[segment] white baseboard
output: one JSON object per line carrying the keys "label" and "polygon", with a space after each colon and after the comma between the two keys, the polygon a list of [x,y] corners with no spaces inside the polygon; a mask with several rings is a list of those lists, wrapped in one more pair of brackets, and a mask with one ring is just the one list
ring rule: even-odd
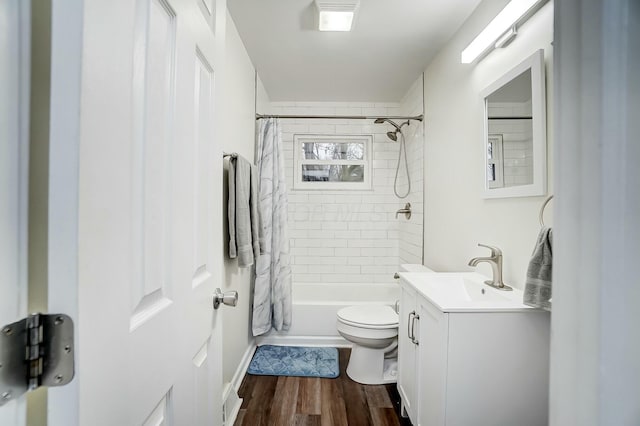
{"label": "white baseboard", "polygon": [[299,336],[277,335],[267,335],[263,336],[256,337],[256,343],[258,346],[268,344],[273,345],[296,346],[312,346],[351,347],[350,342],[340,336]]}
{"label": "white baseboard", "polygon": [[257,347],[255,339],[254,340],[244,353],[240,363],[232,379],[231,383],[236,391],[240,389],[239,388],[245,375]]}
{"label": "white baseboard", "polygon": [[236,390],[235,391],[229,382],[225,390],[226,396],[224,399],[223,409],[224,411],[224,425],[229,426],[234,424],[242,404],[243,399],[239,397]]}
{"label": "white baseboard", "polygon": [[223,396],[225,415],[225,425],[233,425],[236,419],[242,403],[243,399],[238,396],[238,391],[254,353],[257,347],[254,340],[249,346],[245,352],[231,381],[232,382],[226,384],[223,391]]}

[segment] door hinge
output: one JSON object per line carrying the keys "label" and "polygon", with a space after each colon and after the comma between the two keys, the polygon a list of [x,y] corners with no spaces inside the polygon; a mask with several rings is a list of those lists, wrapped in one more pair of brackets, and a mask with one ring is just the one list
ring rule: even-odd
{"label": "door hinge", "polygon": [[74,377],[74,328],[72,319],[68,316],[63,314],[41,314],[37,313],[28,315],[25,319],[3,326],[0,332],[0,406],[19,397],[28,391],[34,390],[42,386],[62,386],[68,384]]}

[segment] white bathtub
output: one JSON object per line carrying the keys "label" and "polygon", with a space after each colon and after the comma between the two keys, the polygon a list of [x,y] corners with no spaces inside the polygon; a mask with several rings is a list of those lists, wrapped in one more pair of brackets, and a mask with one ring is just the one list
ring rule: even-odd
{"label": "white bathtub", "polygon": [[[329,345],[342,346],[351,346],[336,330],[336,313],[343,307],[366,304],[386,304],[394,307],[396,301],[400,299],[400,285],[394,282],[389,284],[379,283],[374,284],[358,283],[293,283],[293,291],[292,324],[289,332],[277,332],[273,330],[265,335],[257,337],[256,344],[310,345],[325,346]],[[424,272],[435,272],[424,265],[401,264],[399,271]]]}
{"label": "white bathtub", "polygon": [[292,336],[305,336],[318,337],[339,335],[336,329],[336,317],[337,311],[347,306],[366,304],[385,304],[393,306],[400,297],[400,288],[399,284],[327,283],[298,283],[293,286],[292,326],[287,335]]}

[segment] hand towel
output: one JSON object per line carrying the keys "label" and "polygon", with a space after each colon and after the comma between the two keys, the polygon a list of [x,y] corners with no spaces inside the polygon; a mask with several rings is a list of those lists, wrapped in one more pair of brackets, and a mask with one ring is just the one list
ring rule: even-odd
{"label": "hand towel", "polygon": [[552,254],[552,229],[547,227],[543,227],[540,232],[528,267],[524,294],[523,303],[529,306],[540,308],[551,312],[552,282],[552,265],[553,261]]}
{"label": "hand towel", "polygon": [[263,232],[260,222],[259,207],[258,182],[259,177],[257,167],[251,163],[250,168],[250,199],[249,203],[250,207],[250,215],[252,236],[253,252],[256,259],[263,253],[265,252],[265,248]]}
{"label": "hand towel", "polygon": [[239,156],[230,158],[229,167],[229,195],[228,212],[230,241],[229,242],[229,255],[232,259],[237,257],[239,267],[247,267],[253,265],[256,258],[260,256],[259,235],[257,182],[257,172],[255,167],[245,159]]}
{"label": "hand towel", "polygon": [[235,217],[236,205],[235,196],[236,192],[235,185],[235,180],[236,172],[235,161],[237,156],[234,154],[229,157],[228,174],[228,219],[229,241],[229,257],[233,259],[237,257],[236,230]]}

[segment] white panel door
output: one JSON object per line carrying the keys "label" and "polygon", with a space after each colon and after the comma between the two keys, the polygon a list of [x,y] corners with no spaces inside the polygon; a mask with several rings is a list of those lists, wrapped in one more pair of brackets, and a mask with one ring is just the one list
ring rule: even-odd
{"label": "white panel door", "polygon": [[[26,317],[27,275],[27,198],[28,182],[27,175],[28,159],[29,67],[29,2],[20,0],[0,0],[0,328]],[[25,425],[25,398],[20,398],[3,388],[0,393],[3,405],[0,409],[0,425]],[[5,339],[4,333],[0,330],[0,339]],[[4,374],[0,363],[0,376]]]}
{"label": "white panel door", "polygon": [[[222,157],[216,143],[214,103],[217,60],[216,36],[196,0],[73,0],[82,12],[58,1],[53,10],[51,179],[50,186],[50,311],[69,313],[76,321],[76,378],[71,386],[49,390],[49,425],[216,425],[222,422],[220,317],[212,307],[212,294],[221,277],[221,219],[213,200],[221,198],[221,185],[213,178],[221,175]],[[77,80],[67,77],[77,72]],[[74,43],[74,32],[81,40]]]}

